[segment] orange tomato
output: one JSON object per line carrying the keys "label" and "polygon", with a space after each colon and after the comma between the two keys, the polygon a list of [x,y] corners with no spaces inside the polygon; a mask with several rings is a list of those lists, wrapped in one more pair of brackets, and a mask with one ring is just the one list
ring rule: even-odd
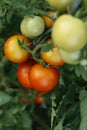
{"label": "orange tomato", "polygon": [[46,27],[50,28],[51,27],[52,27],[54,22],[53,19],[47,16],[43,16],[43,17]]}
{"label": "orange tomato", "polygon": [[43,17],[42,17],[45,23],[46,27],[51,28],[53,26],[54,20],[57,16],[58,15],[54,12],[56,11],[50,10],[47,11],[50,17],[44,15]]}
{"label": "orange tomato", "polygon": [[[60,54],[59,51],[58,47],[53,47],[52,49],[47,52],[41,52],[41,58],[47,63],[54,66],[61,66],[65,64],[64,60],[62,59]],[[48,39],[47,43],[51,43],[51,39]]]}
{"label": "orange tomato", "polygon": [[27,38],[22,35],[14,35],[10,37],[6,40],[6,41],[4,45],[4,53],[8,60],[12,61],[10,62],[18,63],[22,63],[28,60],[30,56],[30,52],[29,54],[27,51],[20,47],[20,45],[18,43],[18,38],[22,43],[22,40],[24,44],[28,44],[29,42],[28,38]]}

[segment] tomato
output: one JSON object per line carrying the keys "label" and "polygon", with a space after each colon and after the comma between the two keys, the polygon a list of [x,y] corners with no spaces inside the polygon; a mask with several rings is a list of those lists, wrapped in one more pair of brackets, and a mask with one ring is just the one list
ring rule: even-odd
{"label": "tomato", "polygon": [[43,19],[45,23],[46,27],[48,27],[49,28],[53,26],[54,20],[57,16],[57,13],[56,12],[52,10],[48,10],[47,13],[48,11],[49,17],[44,15],[45,16],[42,16]]}
{"label": "tomato", "polygon": [[55,68],[45,68],[39,64],[37,64],[33,66],[32,67],[30,71],[30,77],[29,75],[31,83],[33,88],[40,92],[44,92],[43,93],[51,91],[54,87],[55,88],[59,81],[59,71]]}
{"label": "tomato", "polygon": [[84,58],[80,60],[80,65],[85,66],[87,66],[87,58]]}
{"label": "tomato", "polygon": [[28,60],[30,56],[30,55],[27,51],[20,47],[18,43],[18,38],[21,42],[22,41],[24,40],[24,44],[28,44],[29,42],[29,40],[25,37],[21,35],[14,35],[10,37],[9,37],[6,41],[4,45],[4,53],[7,58],[12,62],[17,63],[22,63]]}
{"label": "tomato", "polygon": [[[64,60],[61,58],[58,47],[54,47],[52,49],[46,52],[43,52],[41,53],[41,57],[47,63],[54,66],[61,66],[65,64]],[[49,41],[47,41],[49,43]],[[50,41],[51,42],[51,41]]]}
{"label": "tomato", "polygon": [[44,102],[44,98],[42,97],[36,97],[34,100],[35,103],[38,104],[42,104]]}
{"label": "tomato", "polygon": [[50,18],[51,17],[46,16],[41,17],[43,18],[46,26],[47,27],[49,28],[53,26],[54,21]]}
{"label": "tomato", "polygon": [[26,62],[28,63],[24,63],[20,64],[17,70],[17,76],[18,80],[22,86],[26,87],[27,88],[32,88],[32,87],[29,77],[31,67],[30,63]]}
{"label": "tomato", "polygon": [[55,8],[60,10],[61,11],[67,10],[67,8],[71,6],[73,2],[73,0],[47,0],[50,5],[51,6]]}
{"label": "tomato", "polygon": [[65,15],[61,15],[55,22],[53,26],[52,33],[52,37],[54,45],[60,47],[60,48],[65,50],[71,52],[79,50],[84,47],[86,43],[86,38],[87,40],[86,35],[87,31],[85,25],[85,23],[81,20],[78,18],[76,18],[68,14],[63,14]]}
{"label": "tomato", "polygon": [[23,17],[25,18],[21,21],[20,28],[20,29],[23,35],[27,37],[32,38],[36,37],[40,35],[44,32],[45,28],[45,24],[43,18],[42,18],[39,16],[35,16],[33,17]]}
{"label": "tomato", "polygon": [[68,52],[64,50],[60,49],[59,50],[60,54],[62,58],[66,63],[71,64],[76,64],[80,63],[81,50],[80,52],[80,50],[78,51],[72,52]]}

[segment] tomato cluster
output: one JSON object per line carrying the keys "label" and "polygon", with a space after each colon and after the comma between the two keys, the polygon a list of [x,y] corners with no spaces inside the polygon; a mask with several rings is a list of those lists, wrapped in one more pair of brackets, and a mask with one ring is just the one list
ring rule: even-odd
{"label": "tomato cluster", "polygon": [[[21,34],[14,35],[7,39],[4,45],[4,53],[5,55],[11,62],[19,64],[18,66],[17,73],[17,78],[21,85],[28,89],[36,90],[40,93],[47,93],[54,89],[58,84],[60,78],[59,67],[62,66],[67,63],[70,64],[77,64],[82,63],[82,51],[85,47],[87,42],[87,26],[84,21],[79,18],[77,18],[67,13],[64,12],[69,8],[70,8],[73,2],[73,0],[65,0],[67,1],[59,0],[47,0],[48,4],[52,6],[53,10],[47,10],[47,15],[38,16],[36,15],[31,17],[29,16],[25,16],[22,20],[20,24],[20,28]],[[45,32],[49,30],[51,27],[52,31],[51,29],[51,35],[46,37]],[[56,11],[57,9],[62,12],[64,13],[59,14],[59,17]],[[51,45],[53,46],[49,49],[48,46],[52,46]],[[32,65],[32,60],[36,60],[34,61]],[[46,51],[46,45],[48,49]],[[35,102],[39,102],[36,100],[35,98]]]}

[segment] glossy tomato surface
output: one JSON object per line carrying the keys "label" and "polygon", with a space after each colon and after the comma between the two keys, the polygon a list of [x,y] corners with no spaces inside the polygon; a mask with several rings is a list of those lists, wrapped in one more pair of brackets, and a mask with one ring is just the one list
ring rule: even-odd
{"label": "glossy tomato surface", "polygon": [[68,14],[63,14],[65,15],[61,15],[58,19],[57,18],[53,26],[52,32],[52,36],[53,42],[55,45],[56,46],[60,47],[60,48],[70,52],[76,51],[83,48],[85,46],[87,38],[86,35],[87,37],[87,31],[85,25],[85,23],[80,19],[72,16]]}
{"label": "glossy tomato surface", "polygon": [[43,33],[45,28],[45,24],[43,18],[39,16],[35,16],[33,17],[23,17],[25,18],[21,21],[20,28],[20,29],[23,35],[27,37],[32,38],[36,37]]}
{"label": "glossy tomato surface", "polygon": [[32,86],[29,78],[31,66],[27,61],[27,63],[23,63],[19,65],[17,72],[17,76],[18,80],[22,86],[24,86],[26,88],[32,88]]}
{"label": "glossy tomato surface", "polygon": [[20,47],[19,43],[18,42],[19,39],[22,43],[23,40],[23,44],[28,44],[29,42],[29,40],[25,37],[22,35],[14,35],[10,37],[5,41],[4,48],[4,53],[7,58],[12,62],[17,63],[22,63],[28,60],[30,56],[30,55],[27,51]]}
{"label": "glossy tomato surface", "polygon": [[58,47],[54,47],[54,48],[47,52],[42,52],[41,54],[41,58],[47,63],[54,66],[61,66],[65,64],[65,62],[62,58],[59,52],[59,51]]}
{"label": "glossy tomato surface", "polygon": [[68,52],[61,49],[59,49],[60,54],[62,58],[65,62],[69,64],[74,64],[72,65],[77,64],[81,63],[80,62],[81,51],[80,50],[78,51],[72,52]]}
{"label": "glossy tomato surface", "polygon": [[30,71],[30,80],[33,88],[40,92],[45,92],[43,93],[51,91],[52,89],[56,87],[59,81],[59,71],[55,68],[45,68],[39,64],[37,64],[33,66]]}

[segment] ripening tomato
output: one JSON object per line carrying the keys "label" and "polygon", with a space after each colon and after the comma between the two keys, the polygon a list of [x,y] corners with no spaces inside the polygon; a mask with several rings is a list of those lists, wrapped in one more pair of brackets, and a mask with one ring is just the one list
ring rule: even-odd
{"label": "ripening tomato", "polygon": [[26,87],[27,88],[32,88],[32,86],[29,78],[30,70],[32,66],[31,67],[30,63],[27,62],[25,63],[20,64],[17,70],[17,76],[18,80],[22,86]]}
{"label": "ripening tomato", "polygon": [[44,32],[45,28],[45,24],[43,18],[39,17],[41,16],[27,17],[28,16],[24,17],[24,18],[21,23],[20,25],[20,29],[23,35],[27,37],[32,38],[36,37],[40,35]]}
{"label": "ripening tomato", "polygon": [[36,97],[34,100],[35,103],[38,104],[42,104],[43,103],[45,99],[42,97]]}
{"label": "ripening tomato", "polygon": [[44,16],[42,17],[45,23],[46,27],[50,28],[51,27],[52,27],[54,22],[51,18],[47,16]]}
{"label": "ripening tomato", "polygon": [[31,83],[33,88],[40,92],[44,92],[43,93],[51,91],[54,87],[55,88],[59,81],[59,71],[55,68],[45,68],[39,64],[37,64],[33,66],[32,67],[30,71],[30,77],[29,75]]}
{"label": "ripening tomato", "polygon": [[64,11],[68,9],[66,8],[68,8],[72,5],[73,1],[74,0],[47,0],[50,5],[51,6],[55,8],[61,10],[59,11]]}
{"label": "ripening tomato", "polygon": [[[61,58],[58,47],[53,47],[52,49],[46,52],[41,52],[41,58],[47,63],[54,66],[61,66],[65,64],[64,60]],[[51,43],[51,40],[50,42],[48,41],[46,42]]]}
{"label": "ripening tomato", "polygon": [[57,16],[57,13],[56,12],[52,10],[48,10],[47,13],[48,11],[49,17],[44,15],[42,17],[44,21],[47,28],[51,28],[53,26],[54,20]]}
{"label": "ripening tomato", "polygon": [[10,37],[9,37],[6,41],[4,45],[4,53],[7,58],[12,62],[17,63],[22,63],[28,60],[30,56],[30,52],[29,54],[27,51],[20,47],[20,45],[18,43],[18,38],[22,43],[22,40],[24,44],[28,44],[29,42],[29,40],[25,37],[22,35],[14,35]]}
{"label": "ripening tomato", "polygon": [[79,64],[80,62],[81,51],[80,50],[73,52],[68,52],[62,49],[59,49],[59,52],[62,58],[65,62],[69,64],[74,64],[72,65],[76,64]]}
{"label": "ripening tomato", "polygon": [[75,51],[79,50],[85,46],[87,37],[86,38],[87,34],[87,31],[85,25],[85,24],[81,19],[77,18],[74,17],[68,14],[63,14],[65,15],[61,15],[58,19],[57,18],[53,26],[52,33],[52,38],[54,45],[55,45],[66,51],[72,52]]}

